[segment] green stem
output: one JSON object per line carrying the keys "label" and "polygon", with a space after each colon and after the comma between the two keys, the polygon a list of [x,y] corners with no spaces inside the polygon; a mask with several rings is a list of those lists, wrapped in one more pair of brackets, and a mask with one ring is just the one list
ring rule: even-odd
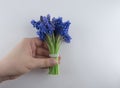
{"label": "green stem", "polygon": [[[48,46],[50,46],[50,50],[49,48],[50,54],[58,54],[60,46],[60,42],[61,36],[56,36],[52,35],[52,37],[47,36],[47,38],[49,42]],[[54,66],[49,68],[49,74],[54,75],[58,75],[59,73],[59,64],[57,64]],[[56,57],[55,59],[57,63],[58,62],[58,58],[60,57]]]}
{"label": "green stem", "polygon": [[[57,64],[54,66],[49,68],[49,74],[54,75],[58,75],[59,73],[59,64]],[[58,61],[58,57],[57,56],[56,61]]]}
{"label": "green stem", "polygon": [[50,49],[49,48],[50,53],[54,53],[54,45],[50,35],[46,35],[46,37],[47,43]]}

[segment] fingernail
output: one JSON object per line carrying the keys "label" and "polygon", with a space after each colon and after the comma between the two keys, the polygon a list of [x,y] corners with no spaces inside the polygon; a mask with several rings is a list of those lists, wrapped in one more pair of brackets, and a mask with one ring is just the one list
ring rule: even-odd
{"label": "fingernail", "polygon": [[56,60],[52,59],[51,58],[50,63],[52,66],[57,64]]}

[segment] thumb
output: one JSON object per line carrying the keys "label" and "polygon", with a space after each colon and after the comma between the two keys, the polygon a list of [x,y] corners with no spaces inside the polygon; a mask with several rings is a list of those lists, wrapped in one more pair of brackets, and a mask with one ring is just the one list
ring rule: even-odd
{"label": "thumb", "polygon": [[34,58],[35,69],[36,68],[40,68],[47,67],[51,67],[57,64],[56,60],[54,59],[56,58]]}

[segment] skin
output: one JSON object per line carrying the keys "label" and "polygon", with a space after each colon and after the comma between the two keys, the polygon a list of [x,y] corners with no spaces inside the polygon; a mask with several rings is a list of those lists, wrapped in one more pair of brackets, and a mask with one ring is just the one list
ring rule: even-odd
{"label": "skin", "polygon": [[0,61],[0,81],[8,80],[17,78],[18,77],[24,74],[29,72],[34,69],[39,68],[47,68],[55,65],[58,63],[53,59],[55,58],[50,58],[49,56],[49,52],[44,42],[41,41],[37,38],[26,38],[24,39],[17,44],[15,48],[2,59]]}

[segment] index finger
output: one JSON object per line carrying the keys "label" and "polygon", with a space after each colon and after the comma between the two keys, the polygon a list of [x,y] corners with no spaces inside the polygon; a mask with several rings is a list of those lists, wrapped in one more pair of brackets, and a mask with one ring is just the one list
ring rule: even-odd
{"label": "index finger", "polygon": [[42,41],[37,37],[33,38],[34,41],[36,46],[40,47],[41,45],[42,47],[43,42],[44,41]]}

